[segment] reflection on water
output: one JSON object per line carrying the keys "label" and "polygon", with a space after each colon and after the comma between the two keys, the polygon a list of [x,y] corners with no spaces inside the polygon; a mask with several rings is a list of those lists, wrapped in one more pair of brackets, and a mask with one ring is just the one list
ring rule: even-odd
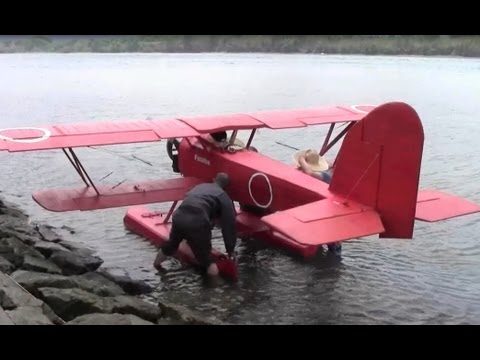
{"label": "reflection on water", "polygon": [[[144,119],[342,104],[378,104],[389,101],[405,101],[415,108],[423,121],[425,142],[421,179],[421,188],[436,188],[480,202],[480,191],[477,180],[480,173],[480,127],[476,124],[480,89],[480,60],[447,58],[234,54],[14,54],[0,56],[0,128],[55,123],[84,122],[107,120]],[[33,153],[1,154],[1,195],[20,204],[37,221],[44,221],[58,227],[69,225],[76,233],[63,232],[65,237],[96,249],[108,268],[150,282],[157,290],[149,296],[153,300],[164,298],[232,323],[257,324],[476,324],[480,323],[480,248],[477,235],[480,231],[478,216],[472,215],[434,224],[417,222],[414,240],[388,240],[369,237],[346,242],[341,259],[324,252],[307,262],[253,240],[238,243],[240,282],[209,287],[198,273],[173,259],[166,262],[166,271],[158,275],[151,265],[157,251],[150,243],[127,231],[122,224],[125,208],[82,213],[50,213],[39,208],[30,197],[33,191],[55,186],[73,186],[81,183],[60,150]],[[81,149],[77,152],[93,179],[106,183],[172,177],[171,166],[165,151],[165,143],[109,146],[110,153],[93,149]],[[261,129],[253,142],[258,150],[278,160],[291,163],[292,150],[275,142],[300,148],[319,147],[329,128],[320,126],[306,129],[274,130]],[[132,154],[153,164],[127,160]],[[224,249],[218,232],[214,244]],[[170,204],[158,204],[153,209],[166,209]]]}

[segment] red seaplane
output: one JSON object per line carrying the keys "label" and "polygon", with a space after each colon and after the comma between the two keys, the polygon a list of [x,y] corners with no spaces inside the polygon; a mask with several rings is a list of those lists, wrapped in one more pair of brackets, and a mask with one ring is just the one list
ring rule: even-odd
{"label": "red seaplane", "polygon": [[[340,106],[169,119],[51,125],[45,127],[6,129],[0,130],[0,149],[10,152],[61,149],[86,185],[75,188],[53,189],[33,193],[33,199],[45,209],[58,212],[79,210],[83,211],[164,202],[174,202],[168,212],[154,212],[143,206],[130,207],[124,218],[124,226],[159,246],[169,238],[171,215],[178,203],[193,186],[203,182],[210,182],[219,171],[229,174],[231,182],[228,192],[234,202],[238,202],[236,222],[238,231],[242,239],[257,238],[308,257],[314,256],[321,245],[377,234],[382,238],[413,238],[415,219],[433,222],[480,211],[480,206],[466,200],[439,191],[418,189],[424,138],[422,124],[415,110],[405,103],[393,102],[377,106]],[[172,168],[180,177],[111,186],[96,186],[86,171],[73,149],[80,147],[159,141],[166,140],[168,153],[173,161]],[[261,128],[278,129],[295,128],[328,124],[330,127],[319,153],[323,155],[342,138],[341,146],[333,164],[333,176],[329,184],[301,172],[294,167],[272,159],[254,150],[251,146],[256,130]],[[213,249],[212,253],[222,275],[236,279],[236,267],[219,251]],[[218,147],[207,140],[210,133],[232,131],[225,147]],[[195,265],[196,261],[185,240],[175,255],[179,260]],[[245,147],[237,147],[236,137],[239,130],[252,130]],[[335,138],[331,139],[336,124],[345,126]]]}

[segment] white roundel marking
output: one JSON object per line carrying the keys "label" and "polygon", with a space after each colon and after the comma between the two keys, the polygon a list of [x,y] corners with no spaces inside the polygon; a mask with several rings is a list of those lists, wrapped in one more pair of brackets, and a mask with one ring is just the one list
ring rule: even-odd
{"label": "white roundel marking", "polygon": [[365,110],[358,109],[358,107],[363,106],[367,106],[376,107],[376,105],[352,105],[351,108],[357,112],[366,114],[369,112],[367,111],[363,111]]}
{"label": "white roundel marking", "polygon": [[[18,128],[8,128],[0,129],[0,139],[3,140],[20,143],[34,143],[43,141],[47,139],[51,136],[51,132],[48,129],[32,127],[20,127]],[[14,139],[7,136],[1,134],[2,132],[7,131],[11,131],[13,130],[37,130],[43,132],[43,134],[41,137],[30,139]]]}
{"label": "white roundel marking", "polygon": [[[248,188],[250,196],[255,205],[262,208],[268,208],[271,204],[273,200],[273,193],[271,184],[269,179],[265,174],[256,172],[258,173],[253,173],[249,180],[248,184]],[[252,189],[251,187],[253,179],[258,176],[260,176],[265,179],[269,189],[269,193],[270,197],[268,203],[266,204],[261,204],[257,202],[252,193]]]}

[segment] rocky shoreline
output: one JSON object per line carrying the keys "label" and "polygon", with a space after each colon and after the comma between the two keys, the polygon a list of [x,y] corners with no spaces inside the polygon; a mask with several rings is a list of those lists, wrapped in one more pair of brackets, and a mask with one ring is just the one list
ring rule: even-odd
{"label": "rocky shoreline", "polygon": [[155,305],[141,298],[141,295],[149,293],[154,290],[147,283],[124,276],[114,275],[100,268],[104,261],[90,249],[83,248],[61,238],[49,225],[31,225],[27,216],[15,206],[0,199],[0,325],[65,325],[116,325],[219,324],[213,320],[206,319],[196,315],[189,310],[175,304],[162,303]]}

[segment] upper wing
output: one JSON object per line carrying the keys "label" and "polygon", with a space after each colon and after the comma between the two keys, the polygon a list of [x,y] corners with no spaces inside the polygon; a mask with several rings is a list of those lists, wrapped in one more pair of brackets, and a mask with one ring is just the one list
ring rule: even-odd
{"label": "upper wing", "polygon": [[60,148],[107,145],[142,142],[148,142],[177,137],[197,136],[203,133],[231,130],[253,129],[265,127],[275,129],[301,127],[313,125],[360,120],[376,106],[366,105],[355,105],[353,106],[336,106],[305,109],[268,111],[242,114],[223,115],[168,119],[86,123],[51,125],[43,127],[33,127],[6,129],[0,129],[0,150],[6,150],[11,152],[55,149]]}

